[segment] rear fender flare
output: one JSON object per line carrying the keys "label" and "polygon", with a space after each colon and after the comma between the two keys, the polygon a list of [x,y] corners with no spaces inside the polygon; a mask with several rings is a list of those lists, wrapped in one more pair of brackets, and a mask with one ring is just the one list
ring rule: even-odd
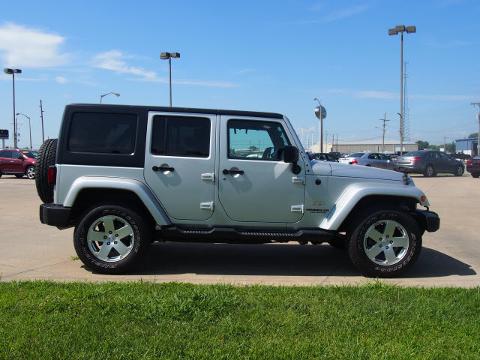
{"label": "rear fender flare", "polygon": [[172,224],[163,207],[148,187],[140,181],[131,179],[121,178],[83,176],[76,179],[73,183],[64,200],[63,206],[72,208],[80,192],[87,189],[111,189],[129,191],[135,194],[143,203],[157,224],[161,226]]}

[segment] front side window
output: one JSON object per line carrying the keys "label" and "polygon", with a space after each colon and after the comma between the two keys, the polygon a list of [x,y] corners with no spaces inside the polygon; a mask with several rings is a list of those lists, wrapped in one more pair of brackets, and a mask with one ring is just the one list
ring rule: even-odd
{"label": "front side window", "polygon": [[155,155],[186,157],[193,157],[208,158],[210,151],[210,132],[211,127],[210,120],[206,118],[179,116],[170,116],[156,115],[153,119],[151,153]]}
{"label": "front side window", "polygon": [[102,113],[86,112],[81,112],[73,114],[70,127],[68,142],[68,149],[72,152],[91,153],[114,154],[133,154],[135,149],[135,143],[137,124],[137,115],[131,114]]}
{"label": "front side window", "polygon": [[258,160],[280,161],[283,157],[283,148],[291,144],[281,124],[276,122],[240,120],[229,120],[227,125],[228,129],[228,158],[233,159]]}

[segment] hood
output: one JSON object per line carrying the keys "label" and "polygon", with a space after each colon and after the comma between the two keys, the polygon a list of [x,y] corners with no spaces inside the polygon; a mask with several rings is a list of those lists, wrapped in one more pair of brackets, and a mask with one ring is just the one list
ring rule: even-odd
{"label": "hood", "polygon": [[402,182],[403,174],[399,172],[360,165],[354,165],[331,162],[325,162],[315,161],[312,165],[312,170],[315,175],[327,175],[343,177],[386,180],[397,181]]}

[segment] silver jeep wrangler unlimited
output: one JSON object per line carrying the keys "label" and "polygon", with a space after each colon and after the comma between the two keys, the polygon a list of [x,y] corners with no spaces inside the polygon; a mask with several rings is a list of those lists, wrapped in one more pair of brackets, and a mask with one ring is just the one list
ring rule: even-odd
{"label": "silver jeep wrangler unlimited", "polygon": [[74,226],[74,246],[79,257],[88,268],[99,273],[120,273],[130,270],[154,241],[170,241],[236,243],[296,242],[318,244],[325,242],[346,249],[351,260],[362,273],[368,276],[395,276],[413,264],[420,252],[423,232],[439,230],[439,217],[428,209],[429,203],[423,192],[415,186],[411,178],[401,173],[373,168],[310,160],[288,119],[281,114],[243,111],[160,107],[75,104],[66,107],[58,140],[48,140],[42,145],[36,171],[37,192],[44,203],[40,206],[40,222],[63,229]]}

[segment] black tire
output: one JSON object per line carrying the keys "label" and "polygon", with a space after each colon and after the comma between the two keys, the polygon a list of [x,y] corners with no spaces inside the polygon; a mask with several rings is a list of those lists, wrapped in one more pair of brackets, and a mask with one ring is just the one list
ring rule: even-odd
{"label": "black tire", "polygon": [[436,172],[434,167],[432,167],[434,166],[430,164],[426,166],[425,170],[423,175],[426,177],[432,177],[436,176]]}
{"label": "black tire", "polygon": [[[136,264],[151,243],[152,231],[147,222],[135,211],[119,205],[101,205],[86,212],[75,229],[73,238],[74,242],[74,247],[78,256],[87,268],[99,273],[106,274],[119,274],[131,270]],[[108,215],[112,215],[123,219],[133,228],[133,246],[129,254],[123,259],[113,262],[103,261],[95,256],[88,246],[87,236],[90,226],[100,218]]]}
{"label": "black tire", "polygon": [[[416,260],[421,252],[422,242],[421,232],[417,223],[412,217],[404,212],[396,210],[375,210],[371,209],[363,212],[361,216],[359,216],[360,220],[349,235],[348,252],[350,258],[352,262],[365,276],[374,277],[393,277],[402,273],[410,267]],[[380,265],[369,259],[364,248],[364,239],[368,229],[374,224],[383,220],[392,220],[400,224],[405,230],[408,235],[409,241],[408,248],[402,258],[396,263],[392,265]]]}
{"label": "black tire", "polygon": [[15,177],[18,178],[23,178],[24,174],[15,174]]}
{"label": "black tire", "polygon": [[464,167],[460,165],[458,165],[456,169],[456,171],[454,175],[459,177],[463,176],[464,172]]}
{"label": "black tire", "polygon": [[58,139],[47,139],[42,145],[39,150],[38,156],[35,168],[35,180],[36,184],[37,192],[41,200],[45,203],[49,203],[53,202],[54,189],[54,185],[48,184],[47,174],[49,166],[55,165],[57,145]]}
{"label": "black tire", "polygon": [[[480,174],[478,173],[473,173],[470,175],[474,178],[479,178]],[[0,176],[1,178],[1,173]]]}

